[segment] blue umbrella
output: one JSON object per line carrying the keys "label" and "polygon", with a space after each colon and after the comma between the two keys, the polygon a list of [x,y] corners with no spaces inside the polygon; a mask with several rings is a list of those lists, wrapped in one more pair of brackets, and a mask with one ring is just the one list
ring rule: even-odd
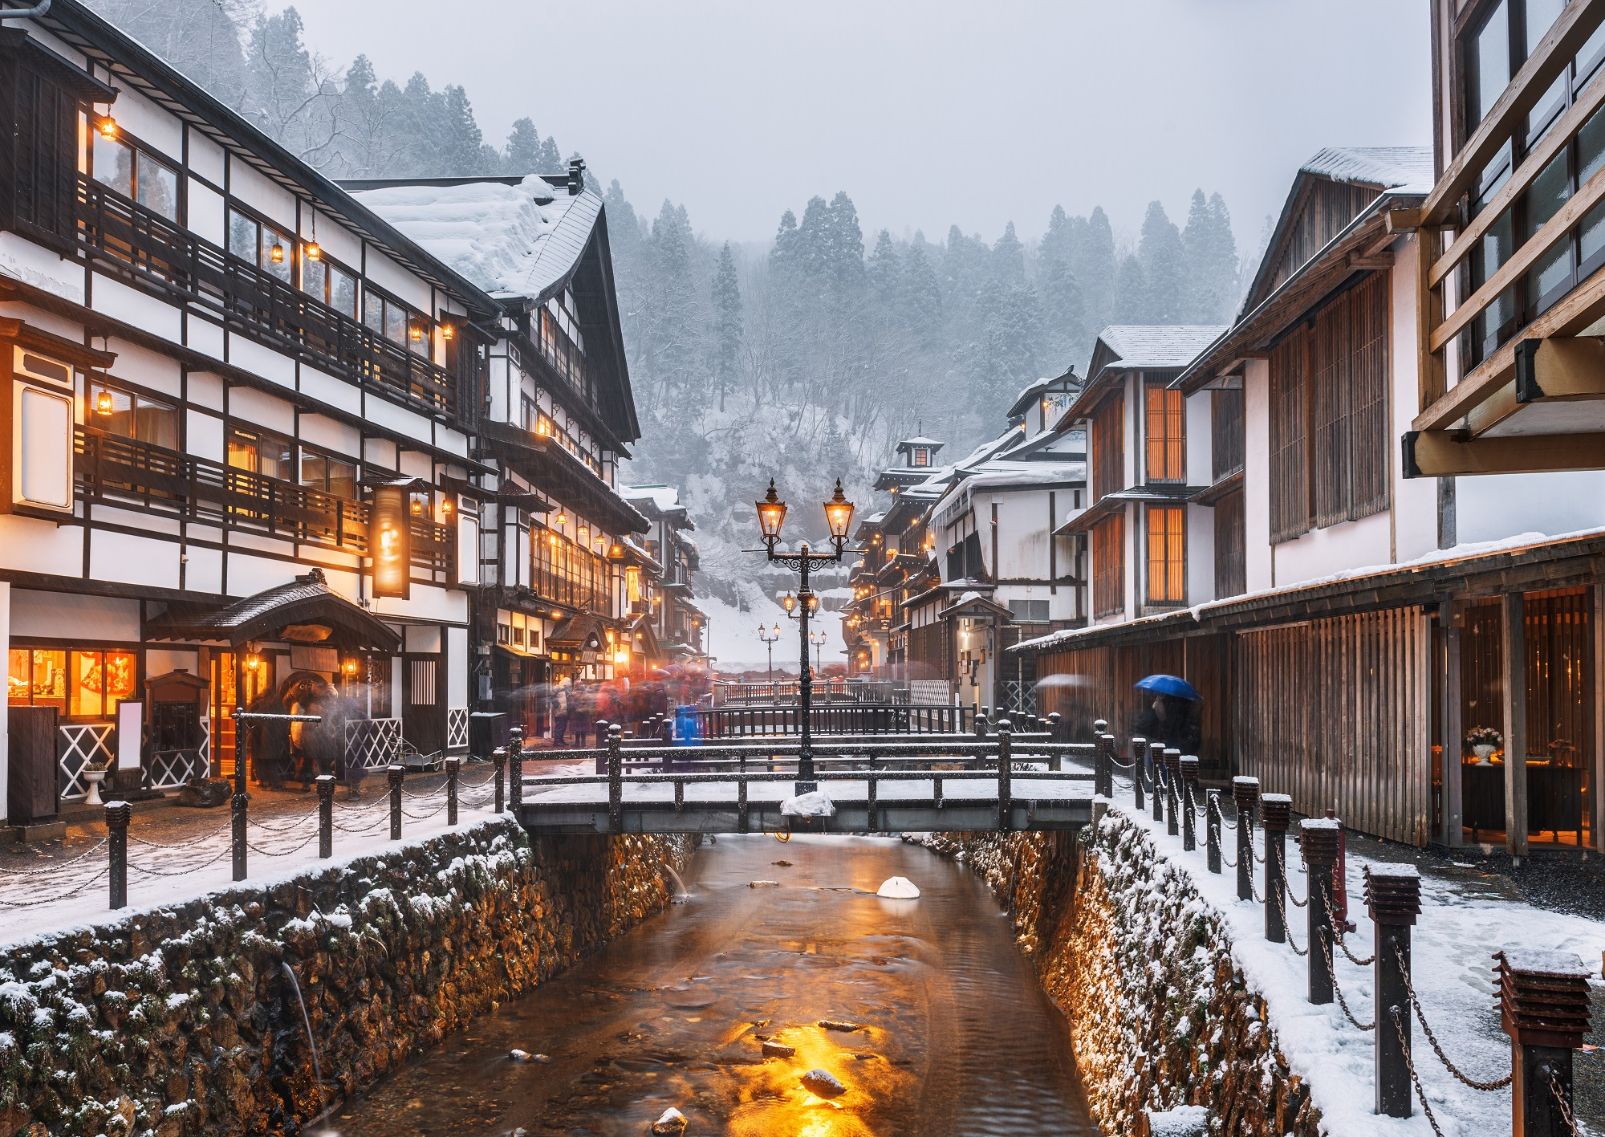
{"label": "blue umbrella", "polygon": [[1139,680],[1134,686],[1138,689],[1164,695],[1172,696],[1195,702],[1201,702],[1202,698],[1198,691],[1185,679],[1173,675],[1163,674],[1154,674]]}

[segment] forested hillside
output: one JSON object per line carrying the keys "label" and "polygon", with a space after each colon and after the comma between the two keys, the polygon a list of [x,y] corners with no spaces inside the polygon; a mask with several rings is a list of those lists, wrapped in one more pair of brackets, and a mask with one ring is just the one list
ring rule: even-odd
{"label": "forested hillside", "polygon": [[[1240,260],[1224,200],[1196,191],[1180,226],[1153,201],[1134,241],[1119,241],[1104,210],[1021,219],[1025,238],[1011,222],[1000,235],[864,233],[847,186],[802,186],[765,249],[720,241],[718,216],[693,218],[684,202],[637,210],[618,179],[603,187],[631,370],[644,433],[630,477],[681,483],[703,534],[705,565],[713,578],[738,581],[737,550],[715,536],[738,518],[738,531],[750,528],[751,499],[772,471],[797,499],[822,493],[838,472],[863,502],[872,469],[888,460],[889,442],[917,431],[946,439],[959,454],[1003,427],[1002,414],[1018,390],[1038,377],[1085,367],[1093,335],[1108,322],[1225,322],[1239,294]],[[95,8],[184,70],[314,166],[336,178],[557,172],[575,152],[537,129],[543,108],[531,107],[499,144],[484,137],[464,86],[378,76],[367,57],[332,64],[306,43],[294,8],[266,17],[253,0],[90,0]]]}

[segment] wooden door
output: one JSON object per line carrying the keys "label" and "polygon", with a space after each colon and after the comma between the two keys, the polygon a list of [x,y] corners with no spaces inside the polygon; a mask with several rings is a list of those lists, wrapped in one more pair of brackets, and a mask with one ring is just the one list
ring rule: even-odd
{"label": "wooden door", "polygon": [[407,741],[420,752],[427,754],[443,751],[445,744],[445,710],[443,698],[444,658],[441,654],[417,655],[409,654],[404,657],[403,733]]}

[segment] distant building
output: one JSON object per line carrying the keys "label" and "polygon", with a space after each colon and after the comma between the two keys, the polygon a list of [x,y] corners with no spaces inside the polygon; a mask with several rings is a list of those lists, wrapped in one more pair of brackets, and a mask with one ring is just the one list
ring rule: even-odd
{"label": "distant building", "polygon": [[695,603],[694,576],[699,565],[699,552],[691,533],[696,529],[675,487],[662,484],[644,484],[625,487],[622,494],[651,521],[645,548],[657,566],[656,578],[643,582],[650,591],[639,612],[652,629],[662,663],[707,663],[706,615]]}

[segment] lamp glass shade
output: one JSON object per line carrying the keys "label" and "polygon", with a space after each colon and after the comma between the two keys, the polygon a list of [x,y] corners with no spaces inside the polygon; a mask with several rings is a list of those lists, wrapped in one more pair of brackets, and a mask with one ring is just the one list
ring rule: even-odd
{"label": "lamp glass shade", "polygon": [[777,622],[772,629],[772,635],[778,638],[781,633],[781,628]]}
{"label": "lamp glass shade", "polygon": [[766,540],[773,540],[778,538],[787,508],[785,503],[779,499],[773,479],[771,479],[765,498],[756,503],[757,514],[762,533]]}
{"label": "lamp glass shade", "polygon": [[855,508],[854,504],[845,498],[842,485],[838,478],[832,499],[824,503],[824,509],[832,538],[841,542],[846,539],[852,516]]}
{"label": "lamp glass shade", "polygon": [[788,591],[782,599],[781,605],[788,614],[795,610],[797,602],[795,595]]}

